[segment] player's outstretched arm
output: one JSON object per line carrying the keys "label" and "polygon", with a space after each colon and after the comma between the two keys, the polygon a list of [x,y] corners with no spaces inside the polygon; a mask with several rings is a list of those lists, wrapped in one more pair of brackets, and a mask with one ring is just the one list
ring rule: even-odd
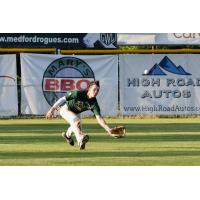
{"label": "player's outstretched arm", "polygon": [[54,112],[56,109],[57,108],[51,107],[49,111],[48,111],[46,115],[46,119],[50,119],[53,118],[54,114]]}
{"label": "player's outstretched arm", "polygon": [[50,109],[47,113],[46,116],[47,119],[49,119],[53,118],[54,114],[54,111],[57,110],[58,107],[65,102],[66,102],[66,100],[65,96],[63,97],[62,97],[55,102],[55,103]]}
{"label": "player's outstretched arm", "polygon": [[105,129],[108,133],[108,134],[112,136],[111,134],[111,130],[112,130],[107,124],[105,120],[99,115],[96,116],[97,121],[100,125],[101,127]]}
{"label": "player's outstretched arm", "polygon": [[110,128],[105,121],[101,116],[96,116],[96,118],[99,124],[107,131],[109,135],[115,138],[121,138],[125,136],[126,132],[126,128],[123,126],[117,126],[113,128]]}

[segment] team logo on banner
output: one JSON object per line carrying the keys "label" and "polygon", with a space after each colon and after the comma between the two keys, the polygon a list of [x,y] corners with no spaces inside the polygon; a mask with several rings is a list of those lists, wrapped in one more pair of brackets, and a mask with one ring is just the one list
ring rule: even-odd
{"label": "team logo on banner", "polygon": [[44,95],[48,103],[52,106],[58,98],[64,96],[67,91],[74,90],[82,90],[86,89],[91,81],[95,80],[95,77],[93,72],[89,65],[84,61],[78,58],[74,57],[63,57],[53,61],[47,68],[45,72],[44,71],[42,86]]}
{"label": "team logo on banner", "polygon": [[111,44],[115,43],[117,40],[117,35],[114,33],[101,33],[100,36],[100,41],[101,41],[108,46]]}
{"label": "team logo on banner", "polygon": [[165,75],[163,76],[167,75],[166,72],[168,72],[179,75],[191,75],[191,74],[185,71],[183,67],[179,65],[178,68],[166,55],[161,61],[158,65],[157,63],[149,70],[145,70],[143,74],[144,75],[160,75],[158,76]]}

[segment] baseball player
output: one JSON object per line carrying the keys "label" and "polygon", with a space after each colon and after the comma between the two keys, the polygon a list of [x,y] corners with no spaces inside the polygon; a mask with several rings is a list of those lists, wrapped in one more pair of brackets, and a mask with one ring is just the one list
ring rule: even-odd
{"label": "baseball player", "polygon": [[85,149],[85,145],[89,140],[89,136],[82,133],[81,128],[81,124],[80,113],[87,110],[91,110],[95,115],[98,123],[108,132],[108,134],[112,136],[111,132],[112,130],[107,124],[101,115],[100,110],[96,97],[98,93],[100,88],[99,81],[94,81],[89,84],[89,86],[87,90],[74,90],[67,92],[65,96],[57,100],[55,103],[46,114],[46,118],[49,119],[53,118],[54,114],[54,112],[58,107],[62,106],[60,110],[60,114],[70,125],[66,132],[63,132],[62,135],[66,141],[68,141],[70,145],[74,146],[74,141],[71,136],[73,131],[74,132],[76,139],[81,150]]}

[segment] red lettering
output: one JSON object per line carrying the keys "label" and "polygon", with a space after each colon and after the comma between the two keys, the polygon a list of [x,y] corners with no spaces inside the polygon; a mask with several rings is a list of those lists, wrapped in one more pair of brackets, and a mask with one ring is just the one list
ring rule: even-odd
{"label": "red lettering", "polygon": [[59,81],[55,79],[46,79],[45,84],[45,90],[58,90],[59,88]]}
{"label": "red lettering", "polygon": [[87,88],[88,88],[90,81],[88,80],[79,80],[76,84],[76,88],[79,90],[83,90]]}
{"label": "red lettering", "polygon": [[67,79],[69,80],[62,79],[61,82],[61,91],[65,91],[74,90],[75,88],[75,84],[74,80],[71,80]]}
{"label": "red lettering", "polygon": [[72,79],[60,78],[46,78],[44,81],[44,91],[64,92],[66,91],[78,89],[76,90],[83,90],[87,89],[90,83],[90,80],[77,78]]}

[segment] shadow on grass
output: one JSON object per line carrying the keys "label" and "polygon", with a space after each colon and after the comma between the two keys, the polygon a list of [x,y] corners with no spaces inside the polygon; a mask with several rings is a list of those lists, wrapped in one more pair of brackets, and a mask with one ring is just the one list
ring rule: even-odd
{"label": "shadow on grass", "polygon": [[[125,143],[134,143],[155,142],[168,142],[173,141],[177,142],[186,141],[190,142],[197,141],[195,142],[200,141],[200,135],[192,134],[185,135],[177,134],[170,135],[166,134],[158,135],[128,135],[124,138],[119,139],[115,139],[107,135],[103,136],[104,135],[92,135],[91,133],[90,137],[90,141],[93,142],[101,142],[112,143],[116,142]],[[0,136],[0,144],[30,144],[49,143],[53,143],[64,142],[62,137],[59,135],[50,135],[42,136],[38,134],[37,136]]]}
{"label": "shadow on grass", "polygon": [[48,136],[42,136],[38,135],[36,136],[0,136],[0,144],[31,144],[48,143],[52,143],[56,142],[57,143],[59,141],[63,141],[63,139],[61,137],[57,136],[52,136],[46,135]]}
{"label": "shadow on grass", "polygon": [[[153,123],[148,124],[121,124],[126,126],[127,131],[127,135],[124,139],[120,139],[120,143],[130,143],[149,142],[153,142],[184,141],[200,141],[200,124],[196,123],[169,123],[171,124],[163,123],[159,124]],[[63,130],[64,132],[69,125],[63,124],[33,124],[29,123],[31,124],[0,125],[0,144],[14,144],[45,143],[49,142],[51,143],[55,143],[63,140],[60,134]],[[84,132],[90,135],[90,140],[93,142],[107,142],[107,143],[116,141],[119,142],[119,140],[111,138],[98,124],[83,124],[83,128]],[[110,124],[111,128],[115,126],[115,124]],[[188,131],[192,134],[187,134]],[[26,135],[20,135],[20,133],[24,134]],[[138,135],[134,135],[135,132]],[[138,133],[142,133],[141,135]]]}
{"label": "shadow on grass", "polygon": [[[154,133],[159,132],[200,132],[200,123],[168,123],[159,123],[161,124],[155,123],[152,123],[148,124],[119,124],[125,126],[127,130],[127,132],[141,132],[145,133],[152,132]],[[69,127],[69,126],[70,125],[62,123],[64,124],[19,124],[11,125],[13,124],[7,125],[0,125],[0,133],[26,133],[30,132],[41,133],[46,133],[61,132],[65,130]],[[99,133],[104,132],[104,128],[103,130],[98,124],[83,124],[83,128],[84,132],[91,133]],[[116,126],[116,124],[108,124],[112,127]]]}
{"label": "shadow on grass", "polygon": [[[90,142],[109,143],[140,143],[161,142],[171,142],[169,141],[180,142],[184,141],[187,142],[196,142],[200,141],[200,133],[199,135],[195,134],[171,134],[147,135],[134,135],[134,133],[128,135],[124,138],[118,139],[113,138],[108,135],[94,135],[90,134]],[[27,136],[4,136],[6,135],[2,136],[0,134],[0,144],[33,144],[52,143],[65,142],[61,136],[60,134],[56,135],[52,135],[48,134],[49,135],[44,135],[28,136],[28,133]]]}
{"label": "shadow on grass", "polygon": [[192,156],[200,156],[200,151],[150,151],[130,151],[112,152],[108,151],[102,152],[87,152],[87,150],[83,151],[75,152],[1,152],[0,157],[0,159],[40,159],[45,158],[43,159],[54,158],[93,158],[104,157],[108,157],[112,158],[113,157],[146,157],[165,157]]}

